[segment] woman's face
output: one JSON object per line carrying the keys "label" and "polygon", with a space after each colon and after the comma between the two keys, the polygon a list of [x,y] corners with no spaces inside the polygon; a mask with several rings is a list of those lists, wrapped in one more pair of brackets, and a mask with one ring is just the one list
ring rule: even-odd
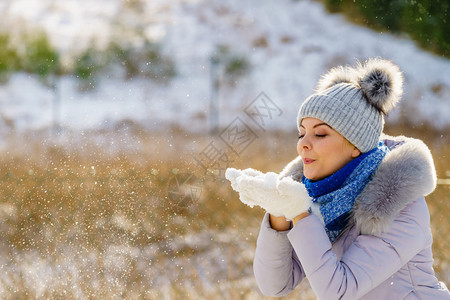
{"label": "woman's face", "polygon": [[300,137],[297,146],[297,151],[303,160],[304,166],[304,176],[309,179],[317,181],[325,178],[339,170],[354,158],[360,155],[360,151],[335,130],[325,123],[318,119],[309,117],[302,119],[300,127]]}

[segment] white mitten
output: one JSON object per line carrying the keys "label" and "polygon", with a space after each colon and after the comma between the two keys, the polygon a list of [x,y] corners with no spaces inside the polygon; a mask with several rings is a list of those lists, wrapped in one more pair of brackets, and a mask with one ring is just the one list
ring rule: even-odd
{"label": "white mitten", "polygon": [[277,189],[281,199],[277,204],[279,205],[279,209],[287,219],[292,220],[297,216],[302,213],[308,211],[312,204],[311,197],[309,196],[304,184],[294,180],[290,177],[283,177],[277,184]]}
{"label": "white mitten", "polygon": [[239,170],[232,168],[228,168],[226,171],[225,176],[231,183],[232,188],[239,193],[240,201],[253,208],[256,205],[261,207],[275,216],[283,216],[282,212],[277,210],[277,207],[275,202],[278,197],[278,193],[276,187],[278,175],[271,172],[265,174],[256,170],[252,169]]}
{"label": "white mitten", "polygon": [[233,168],[228,168],[224,176],[231,182],[232,188],[239,193],[241,202],[252,207],[256,205],[261,207],[273,216],[283,216],[290,220],[296,216],[308,210],[311,205],[311,200],[303,184],[295,181],[289,177],[285,177],[280,180],[278,174],[272,172],[264,173],[253,169],[237,170]]}

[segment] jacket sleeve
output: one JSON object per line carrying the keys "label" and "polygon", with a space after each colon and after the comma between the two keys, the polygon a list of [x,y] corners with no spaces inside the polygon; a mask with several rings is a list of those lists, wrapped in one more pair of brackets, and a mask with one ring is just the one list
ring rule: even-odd
{"label": "jacket sleeve", "polygon": [[263,220],[258,238],[253,267],[256,280],[259,288],[264,295],[271,296],[282,296],[291,292],[301,281],[305,276],[303,270],[287,236],[288,231],[279,232],[271,228],[269,220],[269,214],[266,213]]}
{"label": "jacket sleeve", "polygon": [[429,216],[425,201],[423,199],[412,203],[402,210],[396,218],[388,231],[383,233],[379,236],[359,235],[339,261],[331,249],[331,245],[323,227],[317,216],[311,215],[299,221],[287,235],[302,265],[311,286],[319,299],[355,299],[359,298],[386,280],[391,276],[423,249],[426,244],[430,242],[431,234],[427,232],[426,224]]}

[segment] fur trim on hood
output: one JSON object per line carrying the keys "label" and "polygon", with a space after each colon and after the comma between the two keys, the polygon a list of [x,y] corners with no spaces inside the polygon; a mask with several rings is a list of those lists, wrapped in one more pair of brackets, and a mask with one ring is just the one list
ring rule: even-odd
{"label": "fur trim on hood", "polygon": [[[436,188],[436,173],[432,157],[429,149],[421,140],[409,138],[402,136],[394,137],[382,135],[381,139],[390,150],[386,155],[370,181],[356,199],[352,212],[352,218],[358,231],[362,234],[378,235],[387,230],[401,210],[420,197],[429,195]],[[280,174],[280,178],[287,176],[301,182],[303,174],[303,163],[300,156],[288,164]]]}

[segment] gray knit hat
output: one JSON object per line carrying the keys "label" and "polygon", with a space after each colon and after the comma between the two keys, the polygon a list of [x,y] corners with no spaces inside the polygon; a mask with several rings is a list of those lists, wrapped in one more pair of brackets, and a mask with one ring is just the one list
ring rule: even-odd
{"label": "gray knit hat", "polygon": [[384,115],[392,109],[400,99],[402,92],[403,77],[398,67],[388,60],[371,59],[363,63],[358,63],[356,67],[340,67],[332,69],[320,79],[315,93],[305,100],[300,108],[297,119],[298,128],[302,119],[308,117],[314,117],[328,124],[342,135],[363,153],[367,152],[378,146],[379,140],[384,124]]}

